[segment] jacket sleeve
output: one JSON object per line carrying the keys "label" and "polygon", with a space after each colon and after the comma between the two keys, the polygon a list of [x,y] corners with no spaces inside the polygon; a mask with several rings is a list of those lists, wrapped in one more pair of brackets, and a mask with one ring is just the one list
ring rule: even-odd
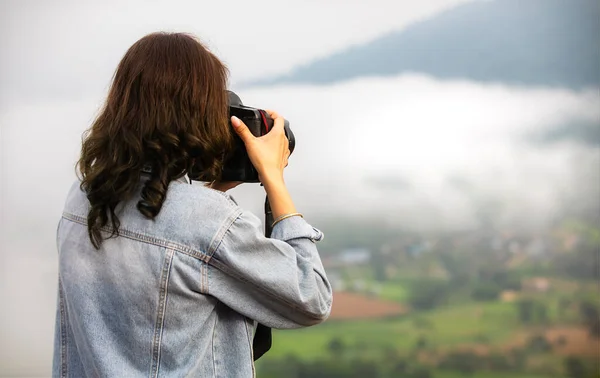
{"label": "jacket sleeve", "polygon": [[323,233],[311,226],[302,217],[291,217],[283,220],[275,225],[270,238],[266,238],[262,232],[260,220],[250,212],[242,212],[225,232],[209,261],[208,294],[212,295],[234,310],[271,328],[296,328],[317,324],[325,320],[329,315],[332,303],[332,290],[326,275],[315,243],[323,238]]}

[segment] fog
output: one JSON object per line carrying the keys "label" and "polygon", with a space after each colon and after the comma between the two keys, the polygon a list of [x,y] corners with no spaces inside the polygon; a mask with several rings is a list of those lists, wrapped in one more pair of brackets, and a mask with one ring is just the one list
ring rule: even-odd
{"label": "fog", "polygon": [[375,214],[405,228],[420,229],[469,229],[479,226],[481,208],[493,203],[500,204],[489,216],[496,226],[527,227],[545,226],[567,206],[575,206],[574,199],[587,200],[586,206],[598,206],[599,163],[600,157],[598,146],[586,146],[569,139],[552,143],[535,143],[536,136],[562,126],[581,123],[600,124],[600,97],[597,90],[577,92],[531,88],[517,88],[500,85],[484,85],[467,82],[442,82],[423,76],[407,75],[393,78],[363,79],[328,87],[279,87],[248,91],[243,98],[247,103],[266,105],[279,110],[289,118],[298,140],[297,149],[290,161],[288,176],[301,207],[312,214],[331,213],[359,216]]}
{"label": "fog", "polygon": [[[287,86],[268,88],[241,88],[236,90],[246,104],[275,109],[289,119],[297,140],[297,146],[286,172],[286,178],[298,208],[313,220],[334,216],[354,217],[371,216],[380,217],[399,227],[416,230],[462,230],[480,227],[482,212],[498,227],[540,227],[549,223],[569,206],[598,207],[600,148],[566,140],[550,144],[533,143],[533,136],[566,123],[600,123],[600,96],[596,90],[576,92],[538,88],[520,88],[464,82],[441,82],[425,76],[405,75],[386,79],[363,79],[332,86]],[[43,374],[49,370],[55,305],[56,267],[55,232],[66,192],[75,178],[74,165],[78,156],[82,132],[88,127],[101,103],[90,101],[56,101],[48,104],[15,106],[0,114],[2,129],[2,276],[1,297],[9,301],[2,314],[1,366],[5,372]],[[232,191],[242,204],[259,215],[262,207],[262,190],[257,184],[248,184]]]}

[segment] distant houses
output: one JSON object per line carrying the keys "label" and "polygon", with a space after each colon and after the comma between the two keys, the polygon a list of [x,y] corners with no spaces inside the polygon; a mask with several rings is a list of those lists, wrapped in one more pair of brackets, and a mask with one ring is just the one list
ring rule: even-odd
{"label": "distant houses", "polygon": [[365,248],[347,248],[342,250],[339,254],[323,262],[326,268],[336,268],[352,266],[366,265],[370,263],[372,255],[371,256],[371,251]]}
{"label": "distant houses", "polygon": [[523,280],[522,285],[522,292],[539,293],[543,293],[548,291],[551,287],[549,279],[542,277],[534,277],[534,278]]}

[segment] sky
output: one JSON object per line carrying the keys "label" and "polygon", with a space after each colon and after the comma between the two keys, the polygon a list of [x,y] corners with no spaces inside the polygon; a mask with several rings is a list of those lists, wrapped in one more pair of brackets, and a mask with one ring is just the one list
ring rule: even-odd
{"label": "sky", "polygon": [[[298,143],[285,176],[297,208],[311,221],[326,214],[346,217],[367,215],[379,217],[394,225],[415,230],[474,230],[480,225],[483,208],[499,228],[544,227],[566,206],[599,206],[592,196],[599,192],[600,174],[592,169],[600,164],[600,149],[567,141],[538,147],[530,142],[531,137],[554,127],[575,122],[600,123],[600,93],[596,87],[578,91],[463,81],[442,81],[423,75],[405,74],[387,78],[361,78],[326,86],[302,85],[250,88],[238,85],[250,79],[284,73],[300,65],[404,27],[466,1],[344,1],[340,0],[266,1],[247,2],[121,1],[3,1],[0,6],[0,265],[0,297],[5,305],[0,316],[0,375],[47,376],[50,368],[56,297],[57,262],[54,236],[67,191],[72,183],[83,131],[89,126],[102,103],[116,65],[129,46],[145,34],[159,30],[190,32],[197,35],[227,64],[231,72],[230,83],[247,105],[274,109],[289,119]],[[232,192],[242,205],[260,215],[263,197],[259,185],[242,186]]]}
{"label": "sky", "polygon": [[1,103],[55,100],[61,98],[75,99],[85,97],[100,99],[118,62],[128,47],[145,34],[159,30],[190,32],[200,37],[230,68],[232,85],[247,79],[287,72],[294,67],[354,44],[370,40],[384,33],[398,29],[465,1],[459,0],[393,1],[387,0],[353,1],[329,0],[284,1],[271,0],[251,1],[126,1],[19,1],[3,1],[0,22],[0,41],[3,51],[1,70]]}

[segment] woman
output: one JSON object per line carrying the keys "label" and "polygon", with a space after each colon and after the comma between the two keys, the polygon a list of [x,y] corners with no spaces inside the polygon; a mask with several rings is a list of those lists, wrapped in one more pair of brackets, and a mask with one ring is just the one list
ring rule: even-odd
{"label": "woman", "polygon": [[[233,134],[229,125],[225,66],[193,37],[184,34],[156,33],[142,38],[129,49],[118,66],[106,104],[85,137],[79,164],[81,178],[70,190],[57,234],[59,257],[59,287],[52,375],[61,377],[108,376],[120,377],[139,376],[252,377],[254,373],[252,339],[257,323],[280,329],[308,326],[324,321],[331,310],[332,294],[315,243],[322,238],[322,233],[309,225],[296,210],[282,178],[289,154],[282,118],[270,111],[275,121],[271,132],[257,139],[239,119],[231,118],[232,126],[243,141],[270,200],[274,221],[271,238],[264,237],[258,217],[241,209],[225,191],[237,184],[219,181],[224,159],[232,148]],[[201,167],[201,177],[212,184],[208,187],[187,184],[186,174],[193,165]]]}

